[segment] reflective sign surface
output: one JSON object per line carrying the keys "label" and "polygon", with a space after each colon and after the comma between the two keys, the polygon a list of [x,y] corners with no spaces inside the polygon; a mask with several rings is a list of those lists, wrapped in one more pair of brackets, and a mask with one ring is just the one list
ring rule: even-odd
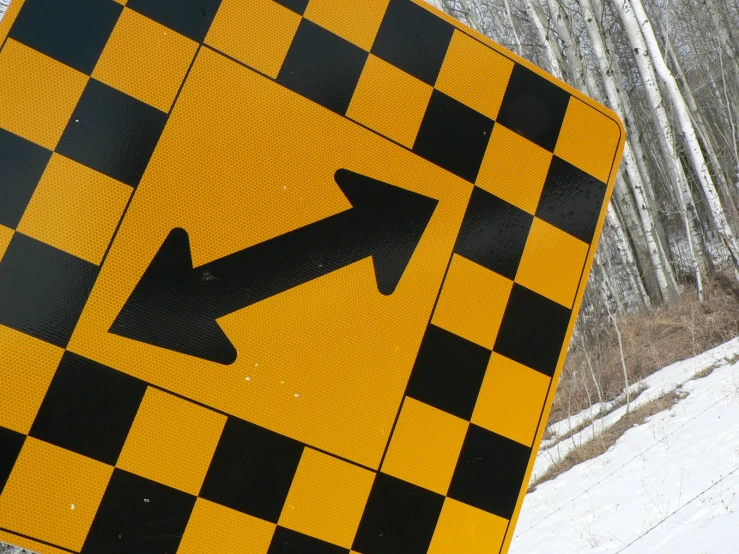
{"label": "reflective sign surface", "polygon": [[0,28],[0,539],[44,553],[426,554],[505,552],[526,486],[594,253],[623,141],[622,125],[609,111],[422,3],[409,0],[157,0],[13,0]]}

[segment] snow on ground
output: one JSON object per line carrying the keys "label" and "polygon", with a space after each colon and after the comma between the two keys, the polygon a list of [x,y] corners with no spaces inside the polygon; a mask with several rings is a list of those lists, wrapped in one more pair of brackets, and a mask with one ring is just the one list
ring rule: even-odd
{"label": "snow on ground", "polygon": [[[656,391],[666,392],[678,387],[686,396],[670,409],[652,416],[643,424],[630,429],[605,454],[576,466],[553,480],[542,484],[526,497],[509,554],[572,554],[601,552],[635,554],[731,554],[739,552],[739,363],[728,363],[739,354],[739,343],[736,339],[699,356],[670,366],[646,378],[642,396],[657,397]],[[690,380],[693,375],[710,366],[717,368],[705,378]]]}

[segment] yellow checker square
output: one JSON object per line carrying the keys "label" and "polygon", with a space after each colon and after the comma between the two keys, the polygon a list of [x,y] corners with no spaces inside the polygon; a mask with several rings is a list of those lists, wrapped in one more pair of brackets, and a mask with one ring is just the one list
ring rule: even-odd
{"label": "yellow checker square", "polygon": [[0,531],[0,542],[12,545],[39,554],[67,554],[67,552],[39,542],[11,533]]}
{"label": "yellow checker square", "polygon": [[198,494],[226,421],[225,416],[156,389],[149,387],[144,397],[118,461],[117,466],[125,470],[194,495]]}
{"label": "yellow checker square", "polygon": [[407,147],[412,147],[424,116],[432,91],[432,87],[375,56],[371,54],[368,58],[347,112],[347,116]]}
{"label": "yellow checker square", "polygon": [[496,119],[514,66],[514,62],[460,30],[455,30],[435,86],[439,90],[492,119]]}
{"label": "yellow checker square", "polygon": [[552,158],[552,154],[544,149],[500,124],[495,124],[476,182],[479,187],[520,208],[531,214],[536,212]]}
{"label": "yellow checker square", "polygon": [[0,224],[0,261],[1,261],[11,241],[14,234],[14,230],[4,226]]}
{"label": "yellow checker square", "polygon": [[579,285],[588,251],[589,245],[543,220],[534,219],[516,276],[516,282],[564,306],[571,308]]}
{"label": "yellow checker square", "polygon": [[452,499],[446,497],[433,538],[429,547],[428,554],[491,554],[499,551],[508,527],[508,520]]}
{"label": "yellow checker square", "polygon": [[0,325],[0,342],[2,346],[0,358],[0,427],[5,427],[24,434],[28,433],[62,356],[64,350],[23,333],[4,326]]}
{"label": "yellow checker square", "polygon": [[306,447],[303,454],[279,520],[279,525],[346,548],[351,547],[367,500],[374,480],[375,473]]}
{"label": "yellow checker square", "polygon": [[607,182],[614,165],[614,161],[621,138],[621,128],[617,121],[593,107],[576,98],[572,97],[569,102],[565,116],[554,153],[559,157],[578,167],[603,182]]}
{"label": "yellow checker square", "polygon": [[206,43],[216,49],[273,78],[278,74],[301,20],[301,16],[272,0],[223,0],[206,38]]}
{"label": "yellow checker square", "polygon": [[94,264],[100,264],[132,191],[131,187],[60,155],[54,153],[18,226],[18,231]]}
{"label": "yellow checker square", "polygon": [[268,550],[276,525],[206,500],[199,497],[196,502],[178,550],[176,554],[201,554],[205,552],[212,552],[220,554],[266,554]]}
{"label": "yellow checker square", "polygon": [[113,471],[112,467],[86,457],[29,437],[26,440],[0,498],[0,527],[72,550],[80,551]]}
{"label": "yellow checker square", "polygon": [[152,20],[129,9],[124,9],[93,72],[93,77],[164,112],[169,111],[197,49],[197,43],[190,39]]}
{"label": "yellow checker square", "polygon": [[550,384],[549,377],[497,353],[492,353],[472,417],[472,423],[528,446],[532,445]]}
{"label": "yellow checker square", "polygon": [[24,3],[24,0],[15,0],[9,3],[5,2],[7,8],[4,15],[0,20],[0,45],[4,41],[20,10]]}
{"label": "yellow checker square", "polygon": [[443,495],[447,493],[467,431],[468,422],[409,397],[406,397],[381,470],[385,473]]}
{"label": "yellow checker square", "polygon": [[55,148],[82,93],[87,81],[87,76],[12,39],[8,39],[0,54],[0,127],[49,149]]}
{"label": "yellow checker square", "polygon": [[367,51],[371,49],[389,2],[389,0],[351,0],[340,2],[333,0],[311,0],[306,8],[305,17],[324,28]]}
{"label": "yellow checker square", "polygon": [[492,349],[501,323],[513,282],[498,274],[455,253],[432,319],[433,324],[486,348]]}

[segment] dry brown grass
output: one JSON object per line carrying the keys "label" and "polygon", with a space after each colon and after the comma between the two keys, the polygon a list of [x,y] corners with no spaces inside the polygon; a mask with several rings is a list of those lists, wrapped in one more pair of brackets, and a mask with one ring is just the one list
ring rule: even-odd
{"label": "dry brown grass", "polygon": [[716,365],[712,365],[700,371],[693,376],[692,379],[695,380],[704,378],[712,374],[716,368]]}
{"label": "dry brown grass", "polygon": [[667,393],[638,407],[625,415],[613,425],[591,439],[580,444],[559,462],[553,465],[540,477],[530,484],[528,492],[533,492],[539,484],[552,479],[567,471],[576,465],[596,457],[604,453],[629,429],[645,422],[648,417],[669,409],[685,396],[680,390]]}
{"label": "dry brown grass", "polygon": [[[692,357],[739,335],[739,286],[730,275],[719,275],[706,284],[703,303],[699,302],[695,293],[687,293],[678,301],[651,311],[617,319],[623,340],[624,354],[629,381],[633,384],[672,363]],[[574,340],[566,361],[550,415],[550,422],[559,421],[590,406],[598,400],[592,374],[594,372],[601,388],[604,402],[619,397],[624,388],[623,372],[616,334],[612,325],[604,324],[599,332],[580,333],[581,340]]]}
{"label": "dry brown grass", "polygon": [[[564,441],[569,439],[589,426],[596,420],[604,417],[626,404],[626,397],[623,395],[609,405],[608,408],[597,412],[593,412],[593,416],[584,419],[580,424],[570,427],[567,431],[556,438],[556,440],[547,445],[548,449]],[[643,386],[636,389],[630,396],[630,401],[632,402],[647,388]],[[549,440],[554,439],[553,433],[549,432]]]}

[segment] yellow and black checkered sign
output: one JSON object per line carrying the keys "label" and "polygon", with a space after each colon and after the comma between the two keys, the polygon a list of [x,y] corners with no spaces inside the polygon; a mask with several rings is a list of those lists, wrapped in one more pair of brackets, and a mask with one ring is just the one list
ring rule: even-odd
{"label": "yellow and black checkered sign", "polygon": [[339,554],[485,554],[507,551],[584,288],[623,143],[623,127],[611,112],[418,0],[12,0],[0,33],[0,539],[44,553],[121,554]]}

